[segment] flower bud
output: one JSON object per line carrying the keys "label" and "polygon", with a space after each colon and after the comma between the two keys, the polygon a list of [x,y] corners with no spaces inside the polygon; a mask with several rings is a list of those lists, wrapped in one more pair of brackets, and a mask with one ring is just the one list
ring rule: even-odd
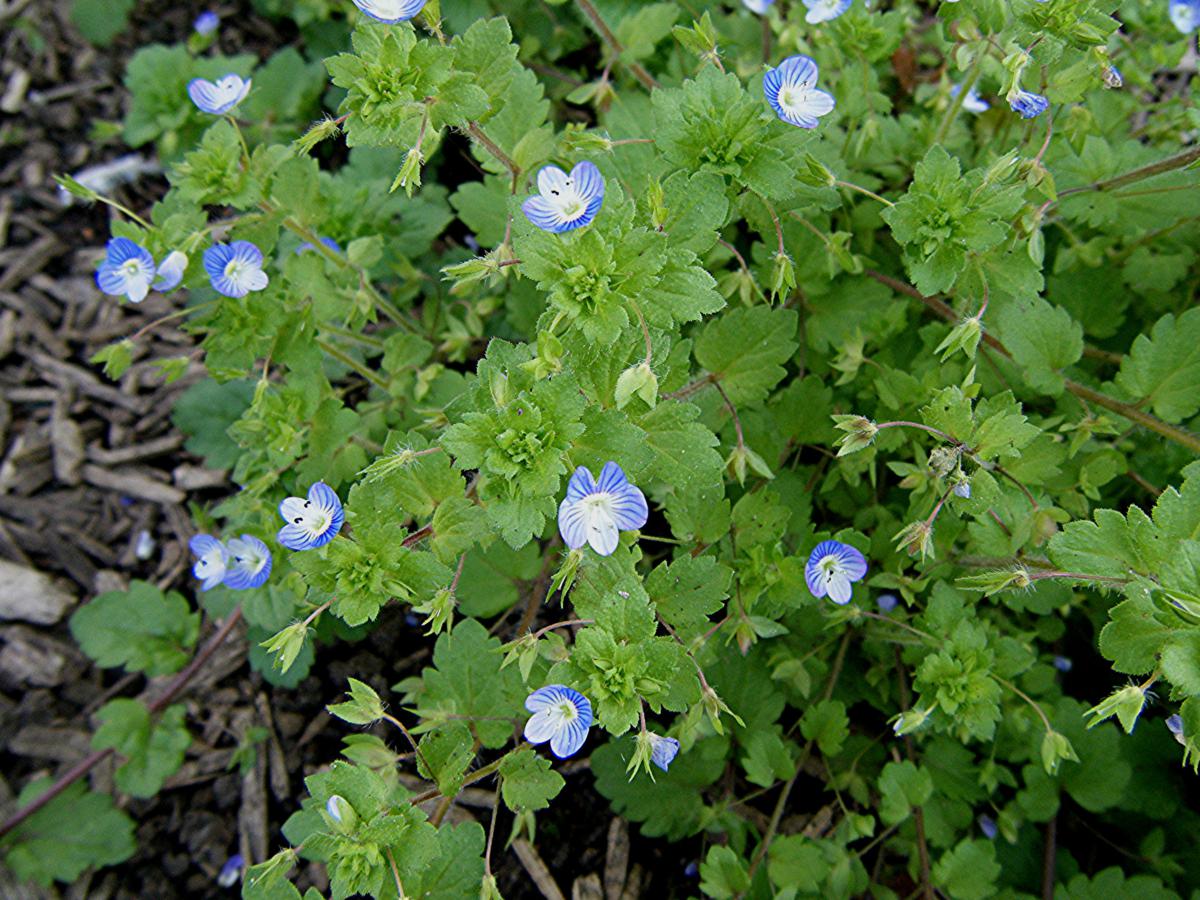
{"label": "flower bud", "polygon": [[1139,685],[1128,685],[1111,693],[1097,705],[1088,710],[1085,714],[1092,717],[1086,727],[1091,728],[1110,717],[1115,716],[1127,734],[1132,732],[1145,704],[1147,687]]}
{"label": "flower bud", "polygon": [[1054,775],[1062,761],[1078,761],[1078,757],[1069,741],[1064,735],[1049,729],[1044,735],[1041,747],[1041,755],[1044,769],[1048,775]]}
{"label": "flower bud", "polygon": [[325,806],[325,814],[330,824],[338,830],[344,833],[351,832],[357,824],[358,816],[349,802],[339,795],[333,794],[328,799]]}
{"label": "flower bud", "polygon": [[400,187],[404,187],[408,197],[412,196],[415,189],[421,186],[421,168],[423,157],[419,146],[414,146],[407,153],[401,168],[389,189],[390,194]]}
{"label": "flower bud", "polygon": [[903,736],[909,734],[923,726],[932,712],[932,708],[922,710],[915,708],[904,711],[892,719],[895,736]]}
{"label": "flower bud", "polygon": [[454,592],[447,588],[441,588],[425,603],[413,606],[413,612],[425,615],[424,625],[429,629],[425,632],[428,636],[438,634],[449,629],[453,621],[453,616],[457,603]]}
{"label": "flower bud", "polygon": [[643,360],[640,364],[625,369],[619,377],[615,389],[615,399],[618,409],[623,409],[635,395],[641,398],[651,409],[656,405],[658,386],[658,379],[647,362]]}
{"label": "flower bud", "polygon": [[847,433],[836,442],[839,447],[838,456],[843,456],[865,448],[871,444],[879,429],[871,420],[859,415],[834,415],[835,428]]}
{"label": "flower bud", "polygon": [[900,530],[893,538],[897,544],[897,549],[904,549],[912,556],[919,556],[923,559],[933,555],[932,534],[932,527],[927,521],[917,521]]}

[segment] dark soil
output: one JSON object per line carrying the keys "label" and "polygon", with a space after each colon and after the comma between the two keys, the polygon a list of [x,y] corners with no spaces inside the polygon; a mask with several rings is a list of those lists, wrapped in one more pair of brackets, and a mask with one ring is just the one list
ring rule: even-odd
{"label": "dark soil", "polygon": [[[176,396],[205,373],[195,364],[181,380],[166,386],[148,361],[169,356],[198,356],[192,338],[168,322],[138,340],[134,366],[115,384],[89,361],[98,350],[172,311],[177,299],[154,294],[138,307],[99,294],[91,276],[110,229],[105,206],[63,205],[52,177],[129,154],[119,139],[93,140],[96,123],[120,123],[126,100],[120,77],[133,50],[149,42],[183,40],[204,3],[139,2],[131,28],[106,49],[89,46],[69,22],[67,0],[0,1],[0,471],[0,559],[47,574],[79,604],[138,578],[192,595],[186,541],[193,531],[186,504],[212,502],[230,487],[225,473],[204,469],[168,417]],[[238,888],[217,888],[215,874],[235,852],[257,862],[285,845],[280,828],[304,795],[303,778],[337,757],[346,728],[332,724],[323,707],[341,695],[349,672],[384,688],[419,670],[429,647],[398,610],[388,611],[367,641],[321,646],[312,673],[295,691],[271,688],[245,666],[246,641],[239,631],[216,654],[184,695],[194,741],[183,768],[152,801],[119,800],[139,824],[137,856],[120,866],[87,875],[64,893],[75,898],[235,896]],[[142,678],[97,669],[76,649],[66,625],[70,609],[0,623],[0,819],[12,812],[14,795],[33,778],[61,773],[88,753],[94,711],[113,696],[136,696],[147,688]],[[700,840],[676,846],[631,835],[593,788],[586,760],[565,767],[569,785],[551,809],[538,815],[539,861],[502,849],[513,824],[505,811],[499,815],[494,868],[507,898],[533,897],[558,891],[583,897],[665,896],[694,886],[685,864],[701,854]],[[224,4],[221,46],[228,52],[271,48],[289,40],[245,3]],[[162,175],[150,174],[115,190],[117,200],[144,212],[167,187]],[[254,764],[244,776],[230,762],[241,738],[251,727],[268,730]],[[470,791],[449,817],[489,821],[491,792]],[[0,897],[60,896],[22,885],[0,868]],[[91,772],[92,787],[112,791],[111,759]],[[303,870],[298,882],[326,886],[316,866]]]}

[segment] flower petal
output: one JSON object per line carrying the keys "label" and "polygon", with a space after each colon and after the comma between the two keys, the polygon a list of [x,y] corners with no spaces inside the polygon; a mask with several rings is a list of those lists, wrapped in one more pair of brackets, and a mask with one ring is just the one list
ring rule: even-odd
{"label": "flower petal", "polygon": [[296,551],[301,551],[312,549],[316,544],[316,537],[308,530],[294,523],[290,522],[281,528],[277,535],[278,542],[286,548]]}
{"label": "flower petal", "polygon": [[605,187],[604,180],[598,168],[591,161],[582,161],[572,168],[570,176],[580,197],[588,201],[598,198],[603,199]]}
{"label": "flower petal", "polygon": [[566,699],[570,699],[566,693],[568,689],[563,685],[554,684],[545,686],[534,691],[525,699],[525,708],[531,712],[537,712],[548,708]]}
{"label": "flower petal", "polygon": [[603,467],[596,485],[599,491],[614,494],[620,493],[628,484],[627,478],[621,467],[615,461],[607,461]]}
{"label": "flower petal", "polygon": [[619,542],[619,531],[611,515],[598,507],[592,507],[585,515],[585,524],[588,542],[595,552],[602,556],[609,556],[614,552]]}
{"label": "flower petal", "polygon": [[527,741],[536,744],[543,743],[555,737],[560,731],[561,720],[550,710],[546,709],[534,713],[525,724],[523,733]]}
{"label": "flower petal", "polygon": [[180,251],[176,250],[168,254],[157,268],[156,276],[152,286],[154,290],[165,293],[172,290],[181,283],[188,264],[188,257]]}
{"label": "flower petal", "polygon": [[648,517],[648,506],[644,495],[641,490],[632,485],[626,484],[623,490],[615,496],[611,506],[614,522],[619,529],[626,531],[639,529],[646,524]]}
{"label": "flower petal", "polygon": [[539,172],[537,178],[538,192],[547,199],[563,194],[568,188],[567,183],[570,177],[560,167],[549,165],[542,168]]}
{"label": "flower petal", "polygon": [[583,546],[587,541],[587,535],[582,507],[578,502],[565,498],[559,506],[558,520],[559,530],[565,544],[569,549],[577,549]]}
{"label": "flower petal", "polygon": [[568,500],[577,501],[597,491],[597,485],[589,469],[580,465],[573,473],[569,482],[566,496]]}
{"label": "flower petal", "polygon": [[582,747],[586,740],[588,731],[588,726],[582,724],[582,719],[576,719],[567,723],[550,738],[550,747],[553,754],[560,759],[570,757]]}
{"label": "flower petal", "polygon": [[531,223],[543,230],[555,232],[561,230],[562,223],[558,209],[552,206],[546,199],[539,195],[531,197],[522,203],[522,210]]}
{"label": "flower petal", "polygon": [[835,572],[828,578],[828,595],[833,602],[840,605],[844,605],[850,601],[852,593],[852,586],[850,581],[842,572]]}

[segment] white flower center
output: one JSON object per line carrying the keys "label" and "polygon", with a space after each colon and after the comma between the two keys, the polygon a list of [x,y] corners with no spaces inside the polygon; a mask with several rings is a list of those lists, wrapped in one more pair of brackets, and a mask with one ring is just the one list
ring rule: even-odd
{"label": "white flower center", "polygon": [[568,701],[564,700],[552,709],[561,724],[565,724],[574,721],[578,716],[578,712],[575,706]]}
{"label": "white flower center", "polygon": [[798,84],[786,86],[779,92],[778,99],[780,105],[790,113],[797,114],[803,113],[808,103],[810,89],[809,82],[805,81]]}
{"label": "white flower center", "polygon": [[573,221],[584,214],[587,205],[579,194],[575,184],[571,179],[566,179],[562,189],[551,189],[546,199],[555,207],[564,221]]}
{"label": "white flower center", "polygon": [[818,563],[818,567],[827,581],[831,579],[837,574],[842,571],[842,566],[839,559],[832,554],[828,554],[821,559]]}

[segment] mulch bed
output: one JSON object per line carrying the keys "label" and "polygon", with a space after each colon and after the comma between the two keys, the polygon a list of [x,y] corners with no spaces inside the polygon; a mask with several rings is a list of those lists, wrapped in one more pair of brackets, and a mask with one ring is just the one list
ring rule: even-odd
{"label": "mulch bed", "polygon": [[[11,813],[14,795],[33,778],[60,773],[88,753],[93,713],[109,698],[162,690],[140,678],[95,668],[75,647],[65,623],[74,605],[139,578],[191,594],[187,540],[193,530],[186,503],[212,501],[229,489],[225,473],[208,470],[183,449],[184,438],[172,425],[169,413],[178,394],[204,375],[199,365],[168,386],[149,361],[195,354],[194,340],[168,322],[138,340],[134,366],[115,384],[88,361],[97,351],[171,311],[179,299],[154,294],[138,307],[99,294],[91,275],[110,231],[107,207],[64,204],[52,177],[129,154],[117,140],[97,144],[89,136],[95,122],[120,122],[124,112],[123,68],[134,49],[148,42],[183,38],[203,4],[140,3],[132,29],[109,48],[92,48],[67,22],[67,2],[0,0],[0,457],[0,584],[20,577],[28,585],[16,607],[0,607],[0,814]],[[285,845],[279,828],[304,795],[303,777],[336,758],[346,729],[323,712],[344,690],[347,673],[365,678],[381,689],[419,670],[425,645],[399,609],[390,611],[365,643],[320,648],[313,674],[294,690],[274,690],[244,665],[246,640],[236,635],[214,656],[184,696],[194,741],[183,768],[152,801],[120,800],[138,823],[139,854],[119,867],[89,874],[61,895],[75,898],[235,896],[237,888],[219,889],[213,879],[234,852],[257,862]],[[584,760],[567,767],[568,789],[537,822],[542,858],[528,845],[502,850],[512,822],[505,812],[499,816],[494,864],[503,892],[510,898],[566,892],[578,897],[665,896],[672,886],[691,887],[680,851],[698,855],[701,845],[675,848],[633,836],[595,792]],[[271,24],[250,14],[247,2],[240,33],[222,35],[227,50],[270,46]],[[143,211],[166,189],[162,176],[151,174],[116,190],[118,200]],[[254,726],[268,730],[254,766],[243,776],[229,764],[241,737]],[[473,816],[487,827],[493,792],[469,789],[449,818]],[[0,897],[60,897],[17,883],[0,868]],[[95,790],[112,790],[111,758],[89,776]],[[325,887],[321,870],[313,865],[298,881]]]}

